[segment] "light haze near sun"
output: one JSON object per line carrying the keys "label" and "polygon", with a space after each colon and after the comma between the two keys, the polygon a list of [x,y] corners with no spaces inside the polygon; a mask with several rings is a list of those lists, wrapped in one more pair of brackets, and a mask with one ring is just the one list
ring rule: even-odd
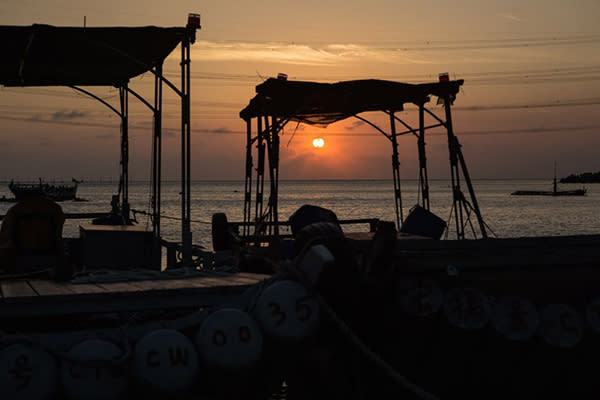
{"label": "light haze near sun", "polygon": [[[551,178],[555,160],[561,175],[600,170],[597,151],[600,146],[600,1],[456,1],[452,2],[344,1],[258,1],[197,2],[129,1],[30,1],[0,2],[0,23],[7,25],[30,25],[34,23],[82,27],[85,15],[87,26],[184,26],[189,11],[202,15],[202,27],[192,48],[192,179],[242,179],[244,170],[245,125],[237,114],[255,94],[255,85],[282,72],[292,80],[335,81],[372,78],[414,83],[437,81],[439,72],[449,72],[451,79],[465,79],[465,84],[455,103],[453,123],[473,178]],[[0,180],[77,177],[91,179],[118,176],[119,144],[119,121],[110,111],[96,102],[64,88],[2,88],[0,92]],[[281,179],[391,179],[389,142],[372,128],[353,118],[322,128],[302,125],[286,127],[281,143]],[[144,106],[130,99],[131,178],[149,180],[151,117]],[[176,97],[165,90],[165,113],[164,176],[171,179],[179,176],[179,111]],[[427,155],[432,179],[448,177],[447,144],[443,135],[432,133],[427,136]],[[399,139],[402,179],[417,179],[416,139],[408,135]],[[136,90],[150,95],[154,81],[146,74],[129,83]],[[178,48],[164,65],[167,76],[178,83]],[[116,88],[94,88],[95,93],[116,104]],[[416,110],[409,104],[399,117],[417,126]],[[387,129],[386,117],[369,113],[368,118]],[[313,138],[324,138],[324,148],[313,148]],[[437,108],[434,98],[428,107]]]}

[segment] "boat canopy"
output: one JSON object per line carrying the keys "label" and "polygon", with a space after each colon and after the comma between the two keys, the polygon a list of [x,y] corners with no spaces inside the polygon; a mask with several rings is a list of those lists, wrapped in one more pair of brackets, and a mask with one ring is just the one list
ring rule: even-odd
{"label": "boat canopy", "polygon": [[429,96],[433,95],[442,98],[448,97],[452,102],[464,81],[460,80],[417,84],[412,84],[376,79],[345,81],[336,83],[321,83],[301,81],[289,81],[281,79],[270,78],[264,82],[256,86],[256,95],[240,113],[240,117],[247,121],[255,117],[266,116],[272,116],[315,125],[326,126],[332,123],[366,111],[402,111],[405,103],[411,103],[422,105],[429,101]]}
{"label": "boat canopy", "polygon": [[187,28],[166,28],[150,26],[144,27],[59,27],[35,24],[30,26],[0,26],[0,52],[2,60],[0,64],[0,84],[7,86],[114,86],[119,87],[125,84],[132,78],[150,70],[160,64],[176,47],[187,33]]}

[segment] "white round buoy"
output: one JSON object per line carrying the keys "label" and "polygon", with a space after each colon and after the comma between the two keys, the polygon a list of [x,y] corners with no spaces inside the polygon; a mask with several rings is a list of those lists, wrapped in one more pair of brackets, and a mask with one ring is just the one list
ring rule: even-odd
{"label": "white round buoy", "polygon": [[518,341],[526,341],[532,338],[536,333],[539,323],[539,315],[535,306],[529,299],[518,296],[504,296],[497,301],[495,305],[492,317],[492,322],[496,331],[508,339]]}
{"label": "white round buoy", "polygon": [[596,297],[590,302],[586,308],[586,319],[588,323],[592,329],[595,333],[600,333],[600,297]]}
{"label": "white round buoy", "polygon": [[315,298],[309,295],[304,286],[297,282],[289,280],[283,280],[274,283],[263,290],[257,302],[254,315],[265,334],[276,339],[287,340],[302,340],[315,331],[318,326],[320,318],[319,306]]}
{"label": "white round buoy", "polygon": [[237,309],[221,309],[210,314],[203,322],[195,337],[195,343],[198,349],[200,359],[205,368],[240,369],[251,367],[258,362],[262,354],[263,339],[262,334],[257,324],[247,313]]}
{"label": "white round buoy", "polygon": [[551,304],[544,307],[541,312],[540,331],[541,336],[545,342],[553,346],[564,348],[572,347],[576,345],[582,340],[584,332],[584,323],[582,318],[573,307],[565,304]]}
{"label": "white round buoy", "polygon": [[402,280],[398,283],[398,301],[402,310],[410,315],[420,317],[426,317],[437,313],[441,307],[443,302],[443,297],[441,289],[437,283],[430,279],[408,279]]}
{"label": "white round buoy", "polygon": [[128,380],[120,368],[112,368],[100,365],[89,365],[93,362],[116,360],[123,356],[122,350],[117,346],[109,341],[97,339],[88,339],[72,347],[68,353],[70,360],[63,360],[61,377],[65,393],[70,400],[102,400],[117,399],[127,387]]}
{"label": "white round buoy", "polygon": [[483,328],[487,323],[490,317],[491,311],[488,298],[479,290],[471,288],[452,288],[446,295],[444,301],[444,313],[450,324],[459,328],[469,330],[474,330]]}
{"label": "white round buoy", "polygon": [[14,344],[5,348],[0,351],[0,398],[11,400],[45,400],[53,397],[57,387],[58,373],[55,360],[48,353],[41,349],[19,344]]}
{"label": "white round buoy", "polygon": [[186,336],[176,330],[166,329],[161,329],[151,332],[142,337],[135,346],[134,359],[134,374],[140,381],[151,389],[155,389],[167,393],[175,393],[186,390],[192,386],[198,374],[198,357],[193,344]]}

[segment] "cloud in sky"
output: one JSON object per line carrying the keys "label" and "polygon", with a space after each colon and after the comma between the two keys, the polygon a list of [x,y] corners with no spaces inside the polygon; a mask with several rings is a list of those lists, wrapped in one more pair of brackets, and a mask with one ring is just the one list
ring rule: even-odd
{"label": "cloud in sky", "polygon": [[508,20],[518,22],[522,22],[522,19],[514,15],[506,13],[498,13],[497,16]]}
{"label": "cloud in sky", "polygon": [[311,66],[333,66],[340,63],[361,61],[394,63],[399,64],[411,64],[430,63],[426,59],[421,59],[414,54],[408,55],[401,48],[391,47],[382,48],[375,46],[348,43],[318,44],[313,45],[277,42],[233,42],[197,41],[193,48],[198,58],[207,61],[256,61]]}
{"label": "cloud in sky", "polygon": [[51,120],[55,121],[59,121],[70,120],[81,118],[87,116],[87,113],[80,111],[75,110],[67,111],[62,110],[56,112],[52,114],[51,119]]}
{"label": "cloud in sky", "polygon": [[215,128],[203,128],[200,130],[204,133],[207,133],[224,134],[238,133],[238,131],[234,131],[228,128],[224,127],[217,127]]}

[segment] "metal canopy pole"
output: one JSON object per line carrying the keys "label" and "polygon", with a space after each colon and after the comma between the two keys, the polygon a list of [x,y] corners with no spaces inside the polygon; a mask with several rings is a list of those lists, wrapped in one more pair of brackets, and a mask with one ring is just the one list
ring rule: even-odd
{"label": "metal canopy pole", "polygon": [[243,235],[245,236],[249,235],[249,225],[251,214],[251,208],[252,202],[251,198],[252,190],[252,169],[253,165],[252,152],[252,133],[251,118],[246,121],[246,140],[247,138],[246,150],[245,183],[244,208],[244,216]]}
{"label": "metal canopy pole", "polygon": [[419,131],[417,143],[418,144],[419,166],[419,180],[422,198],[422,205],[424,209],[429,210],[430,208],[429,190],[427,168],[427,163],[425,149],[425,138],[424,111],[424,104],[419,104]]}
{"label": "metal canopy pole", "polygon": [[447,94],[443,97],[446,119],[446,124],[451,172],[451,179],[453,198],[454,214],[456,227],[457,239],[465,239],[464,228],[463,203],[463,196],[460,187],[460,178],[458,166],[458,155],[460,151],[460,146],[453,132],[451,109],[451,100]]}
{"label": "metal canopy pole", "polygon": [[[479,209],[476,197],[467,168],[458,139],[452,132],[451,138],[449,135],[449,148],[454,149],[455,158],[461,165],[465,179],[465,181],[468,187],[471,199],[473,203],[472,208],[476,215],[483,238],[488,238],[487,234],[486,225]],[[451,118],[449,124],[445,122],[431,111],[424,107],[424,111],[440,122],[442,126],[452,128]],[[463,195],[459,188],[458,198],[461,204],[466,204],[466,200]],[[446,112],[447,118],[450,114],[450,106],[448,106],[448,110]],[[456,173],[458,176],[458,169]],[[451,163],[452,161],[452,155],[451,157]]]}
{"label": "metal canopy pole", "polygon": [[456,147],[458,151],[458,157],[463,171],[463,175],[468,188],[472,203],[472,208],[476,215],[483,239],[488,237],[485,223],[484,222],[478,204],[467,167],[462,152],[460,144],[459,145],[458,140],[455,136],[456,143]]}
{"label": "metal canopy pole", "polygon": [[120,189],[122,209],[122,214],[126,222],[130,220],[130,208],[128,200],[128,166],[129,154],[128,131],[128,93],[127,82],[119,88],[119,93],[121,112],[120,111],[121,121],[121,149],[120,162],[121,168],[120,175]]}
{"label": "metal canopy pole", "polygon": [[152,210],[153,234],[156,239],[160,239],[161,234],[160,229],[161,197],[161,179],[162,173],[161,169],[162,163],[162,81],[159,76],[162,76],[162,64],[155,67],[155,84],[154,97],[153,120],[154,130],[153,134],[152,167],[152,183],[153,187]]}
{"label": "metal canopy pole", "polygon": [[255,222],[255,235],[258,235],[260,230],[263,208],[264,178],[265,156],[265,146],[263,138],[262,123],[262,116],[258,115],[257,118],[257,141],[258,163],[256,171],[257,174],[256,187]]}
{"label": "metal canopy pole", "polygon": [[397,229],[399,230],[403,221],[403,214],[401,192],[401,187],[399,166],[400,166],[399,158],[398,145],[396,131],[394,112],[390,110],[390,121],[391,133],[390,137],[392,144],[393,151],[392,158],[392,163],[394,187],[395,208],[396,214],[396,219]]}
{"label": "metal canopy pole", "polygon": [[[265,114],[264,119],[265,128],[264,128],[266,144],[267,152],[267,158],[269,170],[269,185],[270,183],[269,198],[265,215],[268,222],[273,222],[273,207],[274,195],[277,195],[274,192],[274,180],[272,139],[271,132],[271,128],[268,114],[267,116]],[[267,229],[267,234],[271,236],[273,228],[272,224],[268,224]]]}
{"label": "metal canopy pole", "polygon": [[279,128],[277,118],[273,116],[271,118],[271,143],[269,151],[270,155],[269,159],[270,165],[270,178],[271,182],[270,189],[270,202],[271,219],[274,224],[272,233],[273,233],[277,239],[279,235],[278,216],[278,188],[279,166],[279,147],[280,143],[279,136]]}
{"label": "metal canopy pole", "polygon": [[182,259],[184,267],[192,264],[191,250],[192,236],[190,224],[191,219],[190,208],[190,195],[191,183],[190,176],[191,166],[190,159],[191,153],[190,149],[191,145],[190,112],[190,39],[186,34],[181,42],[181,100],[182,104],[181,137],[181,205],[182,231]]}

